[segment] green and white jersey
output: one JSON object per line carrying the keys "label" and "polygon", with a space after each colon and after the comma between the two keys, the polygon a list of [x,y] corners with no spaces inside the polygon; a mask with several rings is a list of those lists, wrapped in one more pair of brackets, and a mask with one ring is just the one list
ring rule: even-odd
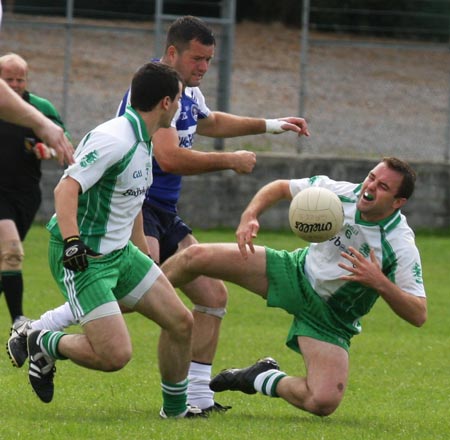
{"label": "green and white jersey", "polygon": [[[76,150],[74,163],[65,170],[62,179],[69,176],[76,180],[81,186],[77,218],[81,239],[91,248],[97,252],[104,254],[124,248],[130,238],[134,221],[141,209],[146,190],[152,184],[152,167],[151,163],[152,145],[144,123],[139,114],[129,106],[124,115],[101,124],[86,135],[82,140]],[[47,227],[52,234],[61,239],[55,213]]]}
{"label": "green and white jersey", "polygon": [[338,266],[338,262],[349,263],[341,256],[341,252],[348,252],[351,245],[369,259],[370,248],[374,250],[383,272],[388,278],[404,291],[419,297],[425,297],[420,256],[416,246],[414,233],[407,223],[405,216],[399,211],[394,212],[390,217],[379,222],[367,222],[362,219],[356,206],[363,184],[334,181],[325,176],[316,176],[312,178],[294,180],[290,180],[290,190],[293,196],[302,190],[311,186],[325,187],[337,194],[343,204],[344,214],[344,223],[342,229],[332,238],[325,242],[310,245],[304,262],[304,273],[315,292],[327,303],[340,319],[354,323],[355,327],[359,327],[358,319],[367,313],[378,298],[376,291],[359,283],[339,280],[340,276],[349,273]]}

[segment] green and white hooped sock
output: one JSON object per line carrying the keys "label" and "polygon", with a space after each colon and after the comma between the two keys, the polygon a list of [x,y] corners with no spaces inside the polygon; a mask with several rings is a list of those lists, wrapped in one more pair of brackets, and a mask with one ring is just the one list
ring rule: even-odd
{"label": "green and white hooped sock", "polygon": [[163,407],[165,414],[169,417],[173,417],[181,414],[187,411],[187,397],[188,379],[174,384],[163,380],[161,384],[163,400]]}
{"label": "green and white hooped sock", "polygon": [[59,331],[54,332],[52,331],[44,331],[44,333],[41,333],[39,343],[42,349],[47,352],[48,355],[54,359],[62,360],[66,360],[67,358],[59,353],[58,348],[58,344],[61,338],[67,334]]}
{"label": "green and white hooped sock", "polygon": [[276,392],[276,388],[279,381],[283,378],[287,376],[287,374],[278,370],[274,369],[269,370],[259,374],[256,378],[254,382],[254,386],[255,390],[265,395],[272,397],[279,397]]}

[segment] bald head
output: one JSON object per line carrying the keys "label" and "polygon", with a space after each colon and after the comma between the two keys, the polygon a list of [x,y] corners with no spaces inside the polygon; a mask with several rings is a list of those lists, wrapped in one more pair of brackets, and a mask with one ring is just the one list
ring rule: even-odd
{"label": "bald head", "polygon": [[26,61],[20,56],[14,53],[9,53],[5,55],[0,57],[0,76],[15,92],[21,96],[25,93],[27,87],[28,65]]}

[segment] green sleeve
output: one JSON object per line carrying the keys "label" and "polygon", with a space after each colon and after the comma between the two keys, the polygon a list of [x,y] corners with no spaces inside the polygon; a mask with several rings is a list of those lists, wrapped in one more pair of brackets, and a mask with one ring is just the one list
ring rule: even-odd
{"label": "green sleeve", "polygon": [[30,93],[29,96],[30,100],[30,104],[36,108],[47,117],[63,129],[65,133],[69,140],[71,140],[70,134],[65,127],[60,115],[53,104],[49,100]]}

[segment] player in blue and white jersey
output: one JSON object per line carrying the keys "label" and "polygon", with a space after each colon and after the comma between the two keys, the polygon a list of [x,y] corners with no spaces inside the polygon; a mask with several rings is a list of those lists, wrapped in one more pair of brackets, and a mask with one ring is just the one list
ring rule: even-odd
{"label": "player in blue and white jersey", "polygon": [[[277,362],[272,358],[264,358],[247,368],[225,370],[212,379],[210,386],[214,391],[237,390],[249,394],[261,393],[273,397],[280,397],[300,409],[322,416],[331,414],[341,402],[347,385],[349,366],[348,352],[351,338],[361,332],[361,318],[369,312],[377,299],[382,298],[396,315],[419,328],[427,319],[427,304],[422,275],[421,259],[415,243],[414,234],[401,210],[414,191],[416,176],[414,170],[405,162],[397,158],[385,158],[369,172],[363,183],[338,182],[324,176],[294,180],[279,180],[269,183],[258,191],[244,211],[236,233],[238,244],[203,244],[194,245],[168,259],[161,268],[175,287],[191,282],[198,276],[211,276],[235,283],[265,298],[268,306],[282,308],[294,317],[286,343],[288,347],[303,355],[306,368],[306,377],[290,376],[280,370]],[[300,191],[311,186],[325,187],[337,194],[342,202],[344,211],[344,223],[340,231],[330,240],[293,251],[276,250],[252,244],[259,230],[258,217],[277,201],[284,199],[290,200]]]}
{"label": "player in blue and white jersey", "polygon": [[[310,135],[304,118],[291,117],[280,119],[264,119],[244,117],[210,110],[199,87],[214,55],[215,39],[211,30],[201,20],[187,15],[176,20],[168,30],[165,51],[160,63],[168,64],[178,71],[185,83],[178,112],[170,128],[159,130],[154,136],[153,184],[147,192],[143,207],[144,229],[152,258],[162,263],[173,254],[197,242],[191,230],[178,214],[177,207],[182,185],[182,175],[191,175],[229,169],[241,174],[251,173],[256,162],[256,153],[243,150],[231,152],[202,152],[193,149],[195,134],[213,137],[231,137],[257,134],[269,132],[276,133],[291,131],[300,135]],[[226,312],[227,292],[225,285],[220,280],[202,277],[180,288],[194,303],[193,313],[194,317],[193,356],[189,376],[190,381],[188,394],[190,403],[203,409],[220,410],[225,409],[214,400],[214,395],[209,387],[212,365],[217,345],[221,322]]]}
{"label": "player in blue and white jersey", "polygon": [[[192,149],[199,120],[206,118],[211,114],[211,110],[206,106],[205,98],[198,87],[184,87],[180,100],[178,110],[172,122],[171,127],[176,131],[178,147],[186,149]],[[155,155],[162,156],[161,163],[165,160],[164,153],[155,153],[153,159],[153,183],[146,193],[146,205],[155,206],[161,209],[175,214],[177,211],[177,205],[180,195],[182,183],[182,177],[180,174],[162,170]],[[254,153],[246,152],[241,152],[243,153],[240,161],[236,160],[236,166],[241,166],[243,172],[250,172],[253,168],[255,162]],[[117,114],[122,114],[130,98],[130,92],[127,91],[119,107]],[[160,246],[160,251],[154,250],[156,255],[161,254],[159,258],[162,262],[167,258],[164,254],[166,251],[170,256],[174,251],[169,249]],[[214,154],[214,159],[218,159],[220,154]],[[200,153],[205,157],[210,153]],[[172,245],[178,245],[176,239]],[[168,64],[163,58],[162,63]],[[152,236],[150,230],[148,236]],[[165,149],[164,145],[161,149]]]}

